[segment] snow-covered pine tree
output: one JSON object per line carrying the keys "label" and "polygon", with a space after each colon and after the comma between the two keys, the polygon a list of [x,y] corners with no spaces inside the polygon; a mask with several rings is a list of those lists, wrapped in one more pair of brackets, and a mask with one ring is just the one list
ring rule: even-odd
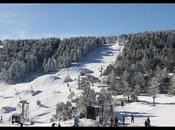
{"label": "snow-covered pine tree", "polygon": [[19,79],[23,80],[25,75],[26,70],[25,69],[25,63],[22,61],[17,60],[13,62],[10,67],[8,71],[9,75],[9,79],[10,79],[14,80]]}
{"label": "snow-covered pine tree", "polygon": [[0,73],[0,80],[5,81],[9,78],[8,75],[8,73],[6,69],[4,68],[3,67]]}
{"label": "snow-covered pine tree", "polygon": [[117,79],[113,69],[112,69],[111,73],[108,75],[107,80],[108,86],[114,95],[118,94],[117,93],[117,88],[116,83],[117,85],[116,81],[117,83]]}
{"label": "snow-covered pine tree", "polygon": [[100,113],[103,119],[104,118],[109,118],[110,115],[111,117],[111,105],[113,105],[113,98],[111,92],[108,91],[104,88],[103,87],[100,91],[99,95],[98,93],[97,101],[98,105],[102,106],[101,107],[101,109]]}
{"label": "snow-covered pine tree", "polygon": [[150,84],[149,87],[149,94],[152,96],[153,100],[153,106],[155,106],[155,102],[156,96],[159,92],[159,88],[158,88],[160,84],[158,78],[156,77],[152,77],[149,84]]}
{"label": "snow-covered pine tree", "polygon": [[68,73],[64,79],[65,84],[67,82],[71,82],[73,80],[71,79],[69,74]]}
{"label": "snow-covered pine tree", "polygon": [[71,100],[72,100],[75,95],[74,91],[71,91],[69,95],[68,94],[68,99]]}
{"label": "snow-covered pine tree", "polygon": [[171,94],[175,95],[175,75],[173,75],[170,80],[171,84],[171,85],[168,90],[168,93]]}
{"label": "snow-covered pine tree", "polygon": [[54,121],[58,121],[63,120],[64,121],[72,118],[72,106],[71,102],[67,101],[66,103],[62,102],[60,103],[59,101],[58,104],[56,106],[56,112],[53,116],[51,120]]}
{"label": "snow-covered pine tree", "polygon": [[123,81],[123,95],[126,96],[127,96],[128,103],[130,101],[130,97],[132,93],[132,88],[130,87],[128,82],[127,81]]}
{"label": "snow-covered pine tree", "polygon": [[53,58],[49,58],[47,62],[44,66],[44,71],[45,73],[50,72],[52,72],[56,70],[56,60]]}

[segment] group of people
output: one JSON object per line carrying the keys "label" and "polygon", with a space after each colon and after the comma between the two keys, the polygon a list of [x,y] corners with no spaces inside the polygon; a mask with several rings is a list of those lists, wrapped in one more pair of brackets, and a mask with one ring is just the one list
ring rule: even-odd
{"label": "group of people", "polygon": [[[118,125],[118,117],[116,116],[114,126],[115,127],[119,126]],[[134,123],[134,116],[135,115],[131,114],[131,123]],[[125,123],[125,115],[122,116],[122,122],[124,126]],[[113,126],[112,123],[113,125],[113,120],[111,118],[111,126]]]}

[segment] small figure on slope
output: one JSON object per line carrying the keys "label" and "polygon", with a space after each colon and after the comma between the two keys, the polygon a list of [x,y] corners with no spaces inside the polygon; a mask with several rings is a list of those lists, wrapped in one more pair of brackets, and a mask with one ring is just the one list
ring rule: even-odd
{"label": "small figure on slope", "polygon": [[125,123],[125,116],[123,114],[123,126]]}
{"label": "small figure on slope", "polygon": [[134,123],[134,116],[135,115],[131,114],[131,123]]}
{"label": "small figure on slope", "polygon": [[61,127],[61,125],[62,124],[58,123],[58,127]]}
{"label": "small figure on slope", "polygon": [[116,115],[114,127],[118,127],[118,117]]}

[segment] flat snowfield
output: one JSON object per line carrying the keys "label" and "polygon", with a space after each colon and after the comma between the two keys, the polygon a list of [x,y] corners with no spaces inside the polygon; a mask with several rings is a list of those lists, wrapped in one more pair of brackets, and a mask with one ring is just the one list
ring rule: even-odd
{"label": "flat snowfield", "polygon": [[[123,107],[120,106],[115,108],[116,113],[120,116],[124,114],[125,116],[126,114],[126,125],[129,126],[144,126],[144,123],[148,116],[150,119],[152,127],[153,126],[175,126],[175,96],[171,96],[167,95],[159,94],[156,99],[156,106],[153,106],[152,103],[152,99],[151,97],[143,96],[139,96],[139,102],[135,102],[128,104],[127,104]],[[132,113],[135,117],[135,123],[131,123],[131,120],[130,116]]]}
{"label": "flat snowfield", "polygon": [[[0,126],[13,126],[9,120],[12,114],[20,111],[17,106],[20,100],[23,99],[27,100],[29,103],[29,114],[30,118],[36,122],[34,125],[23,125],[32,127],[37,126],[51,126],[50,120],[52,116],[55,112],[56,104],[59,102],[65,102],[69,100],[67,97],[70,93],[69,88],[76,94],[74,95],[79,96],[81,93],[81,91],[77,89],[77,80],[79,72],[83,70],[87,73],[89,73],[101,79],[99,70],[103,65],[103,69],[104,68],[111,63],[115,62],[117,56],[122,50],[124,48],[117,43],[113,45],[104,45],[100,48],[96,49],[82,59],[82,61],[78,63],[74,63],[70,68],[66,68],[62,69],[58,72],[53,74],[44,74],[46,75],[36,77],[33,81],[24,83],[20,83],[11,85],[4,84],[0,84],[0,103],[1,113],[3,116],[3,123],[0,123]],[[158,95],[156,99],[157,105],[152,107],[152,97],[140,96],[139,97],[140,102],[136,102],[127,104],[123,107],[118,106],[114,109],[116,114],[120,117],[124,114],[126,115],[126,126],[144,126],[144,122],[149,115],[151,122],[151,126],[175,126],[175,96],[162,95]],[[80,119],[80,126],[97,126],[98,121],[86,119]],[[73,120],[69,120],[60,122],[62,126],[73,126]],[[69,75],[73,82],[69,82],[69,87],[64,81],[67,75]],[[132,112],[135,117],[135,123],[130,123],[130,116]],[[100,91],[96,83],[93,87],[95,91]],[[41,105],[39,106],[36,104],[37,100],[41,100]],[[31,91],[35,91],[35,94],[32,94]],[[121,118],[119,118],[119,122],[121,122]]]}

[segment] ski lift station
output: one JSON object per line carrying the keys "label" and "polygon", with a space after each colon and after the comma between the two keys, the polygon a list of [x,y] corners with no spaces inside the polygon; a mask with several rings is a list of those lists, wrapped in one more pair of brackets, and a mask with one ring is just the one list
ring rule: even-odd
{"label": "ski lift station", "polygon": [[16,113],[12,114],[12,124],[15,123],[19,123],[19,124],[23,122],[28,119],[29,115],[29,103],[25,100],[21,100],[19,103],[22,105],[20,106],[22,109],[21,113]]}
{"label": "ski lift station", "polygon": [[21,116],[22,118],[21,113],[15,113],[13,114],[12,115],[12,124],[17,123],[19,123],[20,124],[22,120],[21,118]]}

